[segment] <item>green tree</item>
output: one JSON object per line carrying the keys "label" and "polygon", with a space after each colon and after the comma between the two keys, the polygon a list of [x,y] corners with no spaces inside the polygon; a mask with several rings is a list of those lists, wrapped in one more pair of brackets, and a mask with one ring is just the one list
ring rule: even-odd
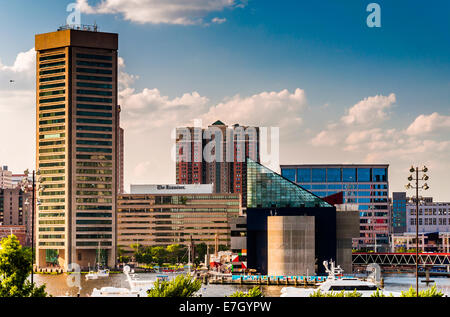
{"label": "green tree", "polygon": [[153,247],[150,249],[150,253],[152,257],[153,262],[158,264],[160,267],[167,259],[167,253],[168,255],[166,248],[159,246],[155,246],[157,247]]}
{"label": "green tree", "polygon": [[247,293],[241,292],[243,291],[238,291],[230,295],[229,297],[263,297],[263,294],[260,289],[259,286],[256,286],[248,291]]}
{"label": "green tree", "polygon": [[126,263],[130,262],[130,257],[125,255],[125,250],[120,247],[118,247],[117,250],[117,254],[119,263]]}
{"label": "green tree", "polygon": [[140,257],[142,250],[142,246],[140,244],[136,243],[137,244],[131,244],[130,247],[131,248],[133,249],[133,253],[134,261],[138,262],[139,264]]}
{"label": "green tree", "polygon": [[139,262],[141,263],[148,264],[146,265],[153,263],[154,261],[154,256],[151,247],[145,247],[147,248],[143,248],[141,252],[139,254]]}
{"label": "green tree", "polygon": [[122,255],[121,254],[118,258],[119,263],[125,263],[125,264],[129,263],[131,259],[130,258],[129,256]]}
{"label": "green tree", "polygon": [[38,286],[27,279],[32,269],[32,257],[31,250],[23,248],[16,236],[11,235],[6,238],[2,239],[0,250],[0,297],[46,297],[45,286],[37,287]]}
{"label": "green tree", "polygon": [[169,262],[172,264],[174,264],[179,263],[184,254],[186,250],[186,249],[181,246],[178,244],[175,244],[167,246],[166,250],[167,252],[167,262]]}
{"label": "green tree", "polygon": [[207,253],[207,246],[205,243],[201,243],[197,245],[195,245],[195,253],[196,258],[194,259],[194,263],[197,265],[201,264],[199,263],[203,261],[204,261],[205,256]]}
{"label": "green tree", "polygon": [[193,297],[197,291],[201,288],[202,282],[188,275],[178,275],[176,278],[170,281],[160,281],[158,280],[154,282],[154,288],[147,291],[148,297]]}
{"label": "green tree", "polygon": [[229,247],[225,245],[219,245],[219,247],[218,251],[229,251]]}

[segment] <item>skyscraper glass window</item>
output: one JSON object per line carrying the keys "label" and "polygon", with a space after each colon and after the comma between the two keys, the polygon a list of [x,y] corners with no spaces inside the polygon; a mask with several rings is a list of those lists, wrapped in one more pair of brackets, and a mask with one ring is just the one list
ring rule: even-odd
{"label": "skyscraper glass window", "polygon": [[343,168],[343,182],[356,182],[356,168]]}
{"label": "skyscraper glass window", "polygon": [[294,169],[287,169],[283,171],[282,176],[293,182],[295,182],[296,179],[295,178],[296,170]]}
{"label": "skyscraper glass window", "polygon": [[341,174],[341,169],[339,168],[331,168],[327,169],[327,182],[340,182],[342,181]]}
{"label": "skyscraper glass window", "polygon": [[390,217],[388,197],[389,188],[388,183],[388,165],[344,165],[331,164],[329,165],[303,165],[281,165],[282,176],[287,169],[291,176],[293,168],[297,170],[296,184],[306,189],[311,189],[314,194],[322,198],[342,191],[344,194],[344,203],[351,204],[358,204],[360,212],[361,225],[359,237],[354,237],[353,243],[354,248],[374,250],[380,251],[387,250],[389,230]]}
{"label": "skyscraper glass window", "polygon": [[370,182],[371,180],[371,169],[369,168],[360,168],[356,171],[358,171],[358,182]]}
{"label": "skyscraper glass window", "polygon": [[311,169],[309,168],[301,168],[297,169],[297,182],[302,183],[307,183],[311,182]]}
{"label": "skyscraper glass window", "polygon": [[324,168],[313,168],[312,171],[312,182],[315,183],[321,183],[326,182],[326,169]]}

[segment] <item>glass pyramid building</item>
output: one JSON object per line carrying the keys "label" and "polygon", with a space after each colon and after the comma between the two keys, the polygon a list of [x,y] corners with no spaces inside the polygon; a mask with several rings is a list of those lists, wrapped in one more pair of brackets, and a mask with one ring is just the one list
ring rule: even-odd
{"label": "glass pyramid building", "polygon": [[333,207],[319,197],[260,164],[250,159],[247,159],[247,208],[280,208],[289,207],[293,208],[300,207]]}

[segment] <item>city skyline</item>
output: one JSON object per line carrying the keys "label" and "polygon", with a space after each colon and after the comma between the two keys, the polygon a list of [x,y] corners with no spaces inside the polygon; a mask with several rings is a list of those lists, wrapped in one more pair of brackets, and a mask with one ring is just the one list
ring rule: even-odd
{"label": "city skyline", "polygon": [[[193,119],[202,119],[204,128],[219,119],[229,125],[236,124],[280,127],[280,164],[330,164],[361,163],[390,164],[390,191],[404,191],[410,164],[427,165],[430,170],[430,189],[425,196],[434,196],[436,201],[449,201],[447,176],[450,166],[450,123],[449,98],[450,50],[447,45],[449,23],[442,15],[450,5],[442,2],[444,8],[434,9],[431,15],[421,18],[419,6],[381,2],[383,24],[380,29],[370,29],[365,24],[367,2],[357,5],[338,5],[325,0],[322,5],[286,3],[282,11],[264,1],[199,1],[199,6],[214,2],[218,5],[209,10],[180,11],[174,15],[166,14],[162,4],[158,16],[149,15],[144,22],[122,1],[117,2],[118,7],[100,10],[94,1],[83,1],[82,24],[99,24],[101,32],[119,32],[122,44],[119,48],[120,86],[119,97],[125,134],[125,190],[132,183],[175,183],[175,163],[171,159],[171,149],[175,142],[171,137],[172,130],[181,126],[192,126]],[[17,13],[24,0],[3,5],[7,8],[0,13],[0,39],[10,44],[0,50],[0,132],[3,136],[0,141],[0,163],[16,173],[35,166],[34,130],[35,126],[35,58],[32,40],[35,34],[55,31],[67,18],[66,6],[72,1],[47,1],[22,15]],[[14,40],[6,31],[12,17],[18,17]],[[432,33],[441,35],[442,41],[433,42],[426,36]],[[46,14],[42,10],[51,6],[55,9]],[[136,42],[136,37],[149,40]],[[149,5],[152,1],[137,2]]]}

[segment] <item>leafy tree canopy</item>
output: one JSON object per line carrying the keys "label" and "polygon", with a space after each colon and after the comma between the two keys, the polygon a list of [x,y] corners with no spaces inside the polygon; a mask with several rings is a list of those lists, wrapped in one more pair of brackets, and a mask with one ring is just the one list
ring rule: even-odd
{"label": "leafy tree canopy", "polygon": [[6,238],[2,239],[0,251],[0,297],[46,297],[45,286],[38,287],[27,279],[32,269],[32,257],[31,250],[22,247],[17,237],[13,235],[11,235]]}

